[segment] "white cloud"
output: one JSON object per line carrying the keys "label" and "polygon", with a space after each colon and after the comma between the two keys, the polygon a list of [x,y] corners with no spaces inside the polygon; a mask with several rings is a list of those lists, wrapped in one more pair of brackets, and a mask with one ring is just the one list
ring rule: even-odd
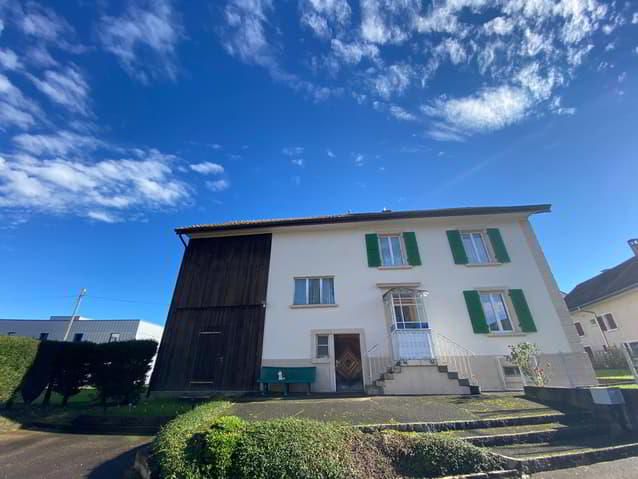
{"label": "white cloud", "polygon": [[0,73],[0,130],[3,130],[10,126],[24,129],[28,129],[36,124],[36,119],[41,116],[41,110],[37,104],[24,96],[20,90],[4,75]]}
{"label": "white cloud", "polygon": [[140,0],[133,0],[122,15],[117,17],[111,16],[102,16],[99,31],[99,38],[104,48],[116,56],[125,70],[133,77],[144,83],[163,76],[175,81],[178,73],[177,62],[177,46],[183,35],[180,17],[173,8],[172,0],[150,0],[144,3]]}
{"label": "white cloud", "polygon": [[29,75],[30,79],[41,92],[45,94],[53,101],[65,107],[72,112],[88,115],[90,112],[89,103],[89,86],[80,70],[72,65],[70,65],[58,70],[45,70],[43,79],[38,78],[33,75]]}
{"label": "white cloud", "polygon": [[406,64],[395,64],[386,69],[373,80],[373,84],[377,94],[386,100],[395,95],[399,95],[405,92],[410,83],[414,73],[411,67]]}
{"label": "white cloud", "polygon": [[190,169],[198,173],[206,175],[215,175],[224,173],[224,167],[219,164],[211,162],[201,162],[203,163],[189,164]]}
{"label": "white cloud", "polygon": [[298,146],[288,146],[290,147],[285,147],[282,149],[282,153],[287,156],[297,156],[303,154],[304,150],[304,147]]}
{"label": "white cloud", "polygon": [[327,148],[326,153],[329,158],[335,158],[336,156],[332,150]]}
{"label": "white cloud", "polygon": [[14,51],[10,49],[0,49],[0,67],[5,70],[18,70],[23,68],[23,67],[18,57]]}
{"label": "white cloud", "polygon": [[418,118],[413,114],[407,111],[403,108],[397,105],[391,105],[388,110],[392,116],[400,120],[409,121],[414,121]]}
{"label": "white cloud", "polygon": [[340,32],[348,24],[351,14],[351,8],[346,0],[302,0],[300,4],[301,17],[300,20],[302,24],[308,27],[320,38],[327,39],[335,32]]}
{"label": "white cloud", "polygon": [[532,100],[524,89],[507,86],[502,86],[497,88],[485,88],[473,95],[467,97],[450,99],[444,98],[435,100],[432,104],[424,106],[423,110],[425,114],[433,118],[438,118],[442,123],[436,124],[429,135],[439,140],[446,136],[456,140],[461,139],[463,135],[497,130],[517,122],[524,118],[532,104]]}
{"label": "white cloud", "polygon": [[52,134],[29,134],[25,133],[19,134],[13,137],[13,143],[22,151],[39,156],[44,154],[65,156],[71,153],[77,153],[85,151],[92,151],[104,145],[102,141],[93,136],[83,135],[67,130],[62,130]]}
{"label": "white cloud", "polygon": [[299,167],[303,167],[305,162],[304,163],[304,159],[300,158],[295,158],[291,159],[291,161],[292,164]]}
{"label": "white cloud", "polygon": [[19,13],[20,18],[19,25],[24,33],[42,40],[52,42],[59,42],[62,37],[74,31],[68,22],[51,10],[33,2],[29,2],[24,12]]}
{"label": "white cloud", "polygon": [[219,179],[221,180],[212,181],[208,181],[207,180],[206,185],[211,191],[216,192],[221,192],[226,190],[231,187],[230,186],[230,182],[229,181],[224,179]]}
{"label": "white cloud", "polygon": [[496,17],[483,25],[483,29],[487,34],[500,35],[506,35],[511,33],[515,25],[513,21],[509,18],[500,16]]}
{"label": "white cloud", "polygon": [[342,61],[349,64],[358,64],[364,57],[374,58],[378,56],[379,50],[377,46],[372,44],[357,41],[350,43],[345,43],[337,39],[333,39],[331,43],[334,54]]}
{"label": "white cloud", "polygon": [[555,70],[550,68],[547,72],[545,76],[541,76],[541,65],[538,63],[531,63],[521,70],[516,77],[516,81],[522,86],[528,89],[537,100],[544,100],[550,97],[554,89],[563,83],[563,77]]}
{"label": "white cloud", "polygon": [[356,154],[354,157],[354,162],[355,166],[363,166],[365,162],[365,156],[362,154]]}
{"label": "white cloud", "polygon": [[437,47],[436,50],[437,53],[442,56],[447,56],[453,64],[457,64],[464,63],[468,56],[464,48],[458,40],[448,38],[440,43]]}
{"label": "white cloud", "polygon": [[98,221],[109,223],[115,223],[121,220],[115,215],[106,211],[100,210],[91,210],[87,212],[86,216],[91,219]]}

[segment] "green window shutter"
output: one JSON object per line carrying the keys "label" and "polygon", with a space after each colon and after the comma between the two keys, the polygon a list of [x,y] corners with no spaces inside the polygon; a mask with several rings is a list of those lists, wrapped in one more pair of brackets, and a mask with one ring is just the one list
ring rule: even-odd
{"label": "green window shutter", "polygon": [[507,263],[511,261],[505,246],[504,242],[500,233],[499,229],[491,228],[487,230],[487,234],[491,243],[493,250],[495,254],[496,260],[502,263]]}
{"label": "green window shutter", "polygon": [[511,289],[509,292],[512,303],[519,321],[520,326],[523,332],[536,332],[537,329],[523,291],[519,289]]}
{"label": "green window shutter", "polygon": [[365,236],[368,264],[369,267],[377,267],[381,266],[381,258],[379,249],[378,234],[366,234]]}
{"label": "green window shutter", "polygon": [[408,264],[413,266],[417,266],[422,264],[419,252],[415,232],[404,232],[403,237],[406,250]]}
{"label": "green window shutter", "polygon": [[480,298],[479,291],[469,290],[463,292],[474,333],[481,334],[485,334],[490,332]]}
{"label": "green window shutter", "polygon": [[468,264],[468,258],[462,241],[460,232],[457,230],[448,230],[447,235],[450,246],[454,260],[455,264]]}

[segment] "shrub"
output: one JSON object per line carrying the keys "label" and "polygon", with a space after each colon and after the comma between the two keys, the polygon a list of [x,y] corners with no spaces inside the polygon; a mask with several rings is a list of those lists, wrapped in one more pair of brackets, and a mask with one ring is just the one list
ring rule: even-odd
{"label": "shrub", "polygon": [[233,457],[236,447],[244,432],[247,424],[240,418],[233,416],[226,416],[218,419],[204,435],[202,443],[201,465],[200,470],[205,477],[212,477],[220,479],[229,479],[231,477],[231,471],[233,463]]}
{"label": "shrub", "polygon": [[38,349],[39,342],[31,338],[6,336],[0,337],[0,405],[7,403],[11,400],[23,381],[24,377],[35,359]]}
{"label": "shrub", "polygon": [[62,406],[66,406],[69,397],[79,393],[81,387],[88,384],[91,359],[96,347],[95,343],[83,342],[64,342],[58,351],[55,360],[53,375],[53,390],[63,396]]}
{"label": "shrub", "polygon": [[386,434],[387,441],[386,445],[388,453],[392,456],[396,468],[400,473],[414,477],[434,477],[465,474],[502,469],[500,461],[483,449],[470,444],[461,439],[439,434],[422,434],[399,437],[399,434]]}
{"label": "shrub", "polygon": [[248,423],[245,430],[237,442],[233,458],[232,477],[263,479],[275,478],[319,479],[342,478],[348,477],[351,464],[351,451],[349,445],[349,439],[353,432],[351,427],[309,420],[287,418],[278,420]]}
{"label": "shrub", "polygon": [[152,340],[136,340],[99,344],[95,345],[95,352],[90,369],[92,381],[99,393],[102,404],[106,405],[107,399],[112,399],[122,404],[134,403],[138,401],[146,381],[146,377],[150,369],[152,360],[157,349],[157,342]]}
{"label": "shrub", "polygon": [[40,396],[49,383],[52,381],[55,369],[55,361],[59,350],[64,343],[53,341],[41,341],[39,344],[36,356],[32,364],[24,378],[21,388],[21,394],[23,401],[27,404],[31,403]]}
{"label": "shrub", "polygon": [[197,455],[201,452],[201,448],[193,444],[193,438],[199,434],[205,433],[220,415],[231,405],[226,402],[214,401],[199,406],[188,412],[177,417],[162,428],[152,443],[154,465],[163,479],[194,479],[201,478],[200,469],[201,459],[197,459]]}

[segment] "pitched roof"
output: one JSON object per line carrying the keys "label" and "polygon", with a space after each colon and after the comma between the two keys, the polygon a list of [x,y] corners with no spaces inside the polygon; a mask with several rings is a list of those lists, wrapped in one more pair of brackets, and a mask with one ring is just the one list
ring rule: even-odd
{"label": "pitched roof", "polygon": [[638,285],[638,255],[633,257],[614,267],[605,271],[594,277],[577,285],[572,291],[565,296],[565,301],[569,309],[573,310],[614,295],[620,293]]}
{"label": "pitched roof", "polygon": [[308,225],[330,224],[399,219],[478,215],[517,213],[526,213],[531,214],[548,212],[552,209],[550,204],[539,204],[537,205],[474,207],[424,210],[369,212],[371,213],[350,213],[346,214],[308,217],[288,218],[235,221],[213,224],[200,224],[175,229],[176,234],[187,234],[209,232],[218,232],[267,227],[278,227]]}

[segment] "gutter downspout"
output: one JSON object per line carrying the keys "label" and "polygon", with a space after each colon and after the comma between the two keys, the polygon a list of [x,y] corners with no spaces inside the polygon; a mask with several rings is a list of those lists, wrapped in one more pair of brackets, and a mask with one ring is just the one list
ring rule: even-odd
{"label": "gutter downspout", "polygon": [[609,344],[608,339],[607,339],[605,334],[598,321],[598,314],[590,310],[585,310],[579,307],[577,307],[577,311],[579,312],[583,312],[591,314],[594,316],[595,323],[597,328],[600,332],[603,339],[606,347],[609,348]]}

